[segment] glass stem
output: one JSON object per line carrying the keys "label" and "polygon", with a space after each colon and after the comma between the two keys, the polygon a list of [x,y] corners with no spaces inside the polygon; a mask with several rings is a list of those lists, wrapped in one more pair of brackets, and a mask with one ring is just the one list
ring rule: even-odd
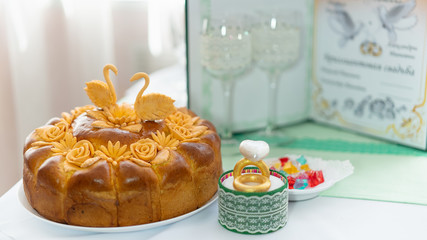
{"label": "glass stem", "polygon": [[278,91],[277,87],[280,76],[280,71],[275,70],[271,70],[268,74],[269,81],[268,88],[268,107],[267,124],[266,131],[265,129],[267,135],[271,135],[273,131],[276,126],[276,122],[277,100],[277,95]]}
{"label": "glass stem", "polygon": [[232,138],[233,110],[233,92],[235,83],[234,82],[230,77],[225,77],[222,81],[223,94],[224,106],[224,110],[225,114],[222,125],[222,138],[227,139],[228,139]]}

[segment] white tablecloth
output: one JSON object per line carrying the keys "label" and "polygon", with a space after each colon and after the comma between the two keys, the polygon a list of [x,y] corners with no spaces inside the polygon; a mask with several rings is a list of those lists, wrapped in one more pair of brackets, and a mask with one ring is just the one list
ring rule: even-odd
{"label": "white tablecloth", "polygon": [[220,226],[217,220],[218,214],[217,202],[197,214],[176,223],[152,229],[134,232],[122,233],[95,233],[75,231],[52,225],[38,219],[22,207],[18,199],[18,188],[22,182],[20,181],[0,198],[0,240],[7,239],[96,239],[104,240],[143,239],[195,239],[199,240],[216,239],[316,239],[334,240],[355,239],[426,239],[427,233],[427,206],[350,199],[319,197],[304,201],[289,203],[289,217],[288,224],[283,228],[273,233],[262,235],[252,236],[234,233],[227,230]]}
{"label": "white tablecloth", "polygon": [[[218,209],[216,202],[199,213],[176,223],[152,229],[134,232],[122,233],[93,233],[71,230],[46,223],[36,218],[23,207],[18,200],[18,187],[23,183],[20,181],[0,198],[0,240],[7,239],[100,239],[104,240],[113,239],[189,239],[276,239],[323,239],[327,240],[340,239],[427,239],[427,206],[349,199],[319,197],[305,201],[289,203],[289,220],[287,226],[280,230],[271,234],[252,236],[233,233],[221,227],[217,221]],[[177,100],[177,106],[185,106],[187,101],[186,92],[185,70],[184,66],[177,65],[151,75],[152,84],[147,92],[160,92],[169,95]],[[123,101],[133,102],[143,83],[141,81],[131,88]],[[168,84],[168,89],[161,88],[163,84]]]}

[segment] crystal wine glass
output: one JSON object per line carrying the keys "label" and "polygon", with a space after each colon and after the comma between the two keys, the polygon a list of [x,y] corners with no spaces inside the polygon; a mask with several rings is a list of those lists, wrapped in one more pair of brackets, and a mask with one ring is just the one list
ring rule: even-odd
{"label": "crystal wine glass", "polygon": [[213,77],[221,81],[224,104],[224,117],[220,125],[220,134],[223,140],[232,138],[233,108],[233,98],[235,81],[241,76],[248,71],[252,62],[252,53],[251,38],[249,30],[245,22],[243,17],[235,16],[234,17],[212,18],[205,21],[206,27],[201,35],[201,63],[205,71]]}
{"label": "crystal wine glass", "polygon": [[259,13],[257,20],[252,29],[253,57],[259,68],[267,73],[268,79],[268,94],[267,125],[265,130],[262,135],[269,136],[275,135],[276,136],[281,134],[273,131],[277,126],[277,118],[278,84],[282,74],[287,70],[291,68],[297,63],[300,58],[302,50],[302,39],[301,16],[299,12],[290,12],[282,11],[279,13],[272,12],[266,13]]}

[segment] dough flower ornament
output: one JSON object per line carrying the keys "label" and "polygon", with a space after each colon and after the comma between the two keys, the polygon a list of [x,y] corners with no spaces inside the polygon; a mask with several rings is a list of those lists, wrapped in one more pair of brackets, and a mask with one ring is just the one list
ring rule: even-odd
{"label": "dough flower ornament", "polygon": [[178,145],[179,145],[179,140],[174,138],[170,135],[168,135],[166,136],[165,132],[161,132],[157,130],[156,134],[152,133],[151,134],[151,135],[153,139],[157,144],[158,150],[168,149],[172,150],[176,150]]}
{"label": "dough flower ornament", "polygon": [[87,105],[82,107],[77,107],[72,110],[71,111],[70,113],[64,112],[61,115],[66,122],[70,125],[77,117],[89,110],[94,110],[95,108],[95,106],[91,105]]}
{"label": "dough flower ornament", "polygon": [[207,129],[207,127],[205,126],[194,126],[188,127],[171,124],[167,124],[172,136],[177,139],[184,142],[192,142],[201,140],[198,137],[204,133]]}
{"label": "dough flower ornament", "polygon": [[49,145],[49,142],[53,142],[58,141],[64,138],[69,129],[69,125],[66,121],[62,120],[60,121],[54,125],[50,125],[39,128],[35,130],[36,133],[40,140],[40,141],[35,143],[35,145],[41,146],[42,145]]}
{"label": "dough flower ornament", "polygon": [[149,162],[155,158],[157,154],[157,143],[153,140],[146,138],[147,139],[142,139],[137,142],[130,145],[130,150],[132,155],[130,159],[130,160],[139,165],[143,167],[150,167],[151,165]]}
{"label": "dough flower ornament", "polygon": [[173,135],[166,135],[165,132],[161,132],[157,130],[156,134],[152,133],[151,134],[153,140],[157,143],[157,147],[159,151],[156,156],[150,163],[158,165],[167,162],[169,158],[171,149],[172,150],[176,150],[178,145],[179,145],[180,141],[172,136]]}
{"label": "dough flower ornament", "polygon": [[185,142],[198,141],[199,139],[198,137],[204,133],[208,128],[205,126],[194,126],[199,119],[199,117],[192,117],[189,115],[182,112],[176,111],[175,113],[168,116],[165,121],[172,136],[177,139]]}
{"label": "dough flower ornament", "polygon": [[[77,141],[77,138],[73,136],[71,132],[66,132],[64,137],[58,141],[56,142],[45,142],[41,141],[33,143],[33,147],[51,145],[54,147],[50,150],[54,153],[51,155],[56,156],[61,155],[63,156],[72,163],[79,166],[83,163],[79,163],[77,162],[82,161],[82,158],[78,159],[75,158],[81,156],[82,152],[82,150],[87,151],[83,149],[79,149],[83,146],[84,149],[88,148],[91,149],[92,154],[93,152],[93,147],[91,143],[89,141],[85,140]],[[73,154],[68,156],[69,152],[75,150]]]}
{"label": "dough flower ornament", "polygon": [[141,130],[142,126],[133,109],[131,105],[124,103],[119,106],[115,105],[103,108],[103,111],[89,111],[88,115],[96,119],[98,119],[92,123],[92,127],[101,128],[117,128],[128,131],[133,132],[138,132]]}
{"label": "dough flower ornament", "polygon": [[107,147],[103,146],[105,145],[100,146],[99,150],[95,151],[95,156],[99,157],[100,158],[96,160],[99,160],[101,159],[106,160],[111,163],[115,166],[119,162],[126,159],[129,159],[131,155],[131,152],[127,150],[127,145],[123,145],[122,147],[120,141],[117,141],[114,145],[110,140]]}
{"label": "dough flower ornament", "polygon": [[92,143],[86,140],[81,140],[75,144],[71,150],[67,153],[66,158],[67,161],[82,168],[86,168],[92,165],[99,160],[99,158],[94,156],[95,151],[93,146]]}
{"label": "dough flower ornament", "polygon": [[140,121],[131,105],[125,103],[120,105],[116,104],[117,99],[114,87],[109,76],[109,71],[111,70],[117,75],[118,71],[114,65],[109,64],[104,67],[103,71],[104,77],[107,83],[105,83],[99,80],[94,80],[86,83],[87,87],[85,89],[90,99],[97,107],[103,110],[97,110],[87,111],[88,115],[96,119],[92,124],[93,127],[98,128],[117,128],[133,132],[139,132],[142,128]]}
{"label": "dough flower ornament", "polygon": [[189,115],[179,111],[176,111],[176,112],[168,116],[165,120],[166,123],[185,127],[190,127],[194,125],[200,118],[198,117],[192,117]]}
{"label": "dough flower ornament", "polygon": [[52,142],[53,148],[50,150],[52,151],[54,156],[61,155],[65,156],[67,155],[69,151],[71,151],[77,142],[77,138],[72,135],[72,133],[67,132],[64,138],[58,142]]}
{"label": "dough flower ornament", "polygon": [[91,142],[85,140],[77,141],[77,138],[73,136],[71,132],[66,132],[61,140],[54,142],[45,142],[41,141],[33,143],[34,147],[50,145],[54,147],[50,150],[53,152],[52,156],[58,156],[60,155],[65,157],[66,161],[70,163],[83,168],[91,166],[94,163],[100,159],[94,158],[94,148]]}

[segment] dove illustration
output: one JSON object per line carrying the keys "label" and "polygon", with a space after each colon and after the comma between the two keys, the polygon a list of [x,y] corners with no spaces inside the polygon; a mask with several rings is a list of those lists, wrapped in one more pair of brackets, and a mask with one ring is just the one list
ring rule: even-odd
{"label": "dove illustration", "polygon": [[364,25],[360,22],[355,23],[351,16],[349,14],[344,8],[342,4],[338,3],[334,3],[334,10],[332,10],[332,14],[328,20],[329,24],[333,31],[342,36],[338,43],[340,47],[344,47],[349,40],[353,40],[361,31]]}
{"label": "dove illustration", "polygon": [[382,27],[388,31],[389,43],[396,43],[397,39],[396,29],[401,30],[407,30],[413,27],[417,24],[417,17],[409,14],[415,9],[416,5],[416,0],[410,0],[406,2],[398,4],[388,10],[384,6],[380,6],[378,9],[379,17],[382,23]]}

